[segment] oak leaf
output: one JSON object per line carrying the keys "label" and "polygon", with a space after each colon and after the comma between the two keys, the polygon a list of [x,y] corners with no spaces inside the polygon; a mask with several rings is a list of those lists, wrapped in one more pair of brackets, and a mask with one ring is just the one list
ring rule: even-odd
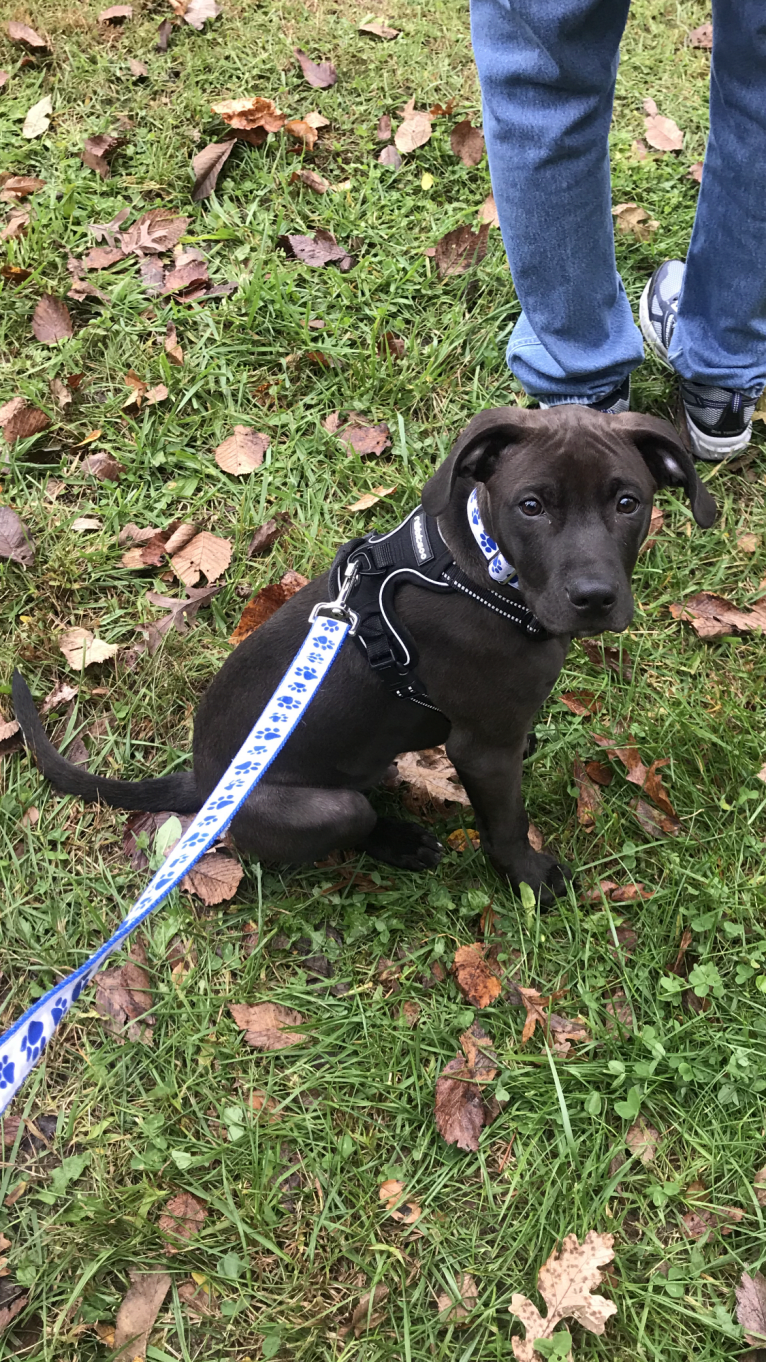
{"label": "oak leaf", "polygon": [[171,565],[178,578],[188,587],[195,585],[203,573],[210,584],[217,580],[228,567],[231,559],[232,545],[230,540],[216,536],[207,531],[202,531],[195,536],[182,550],[171,558]]}
{"label": "oak leaf", "polygon": [[746,633],[766,629],[766,601],[760,601],[751,609],[742,610],[724,598],[707,592],[703,592],[689,598],[682,604],[678,603],[670,605],[670,612],[674,619],[689,622],[700,639],[715,639],[734,633]]}
{"label": "oak leaf", "polygon": [[755,1174],[753,1181],[753,1187],[756,1199],[760,1206],[766,1206],[766,1165]]}
{"label": "oak leaf", "polygon": [[85,254],[82,262],[86,269],[100,270],[107,269],[112,265],[126,258],[126,254],[121,247],[96,246],[89,249]]}
{"label": "oak leaf", "polygon": [[119,1308],[116,1318],[113,1343],[114,1349],[133,1362],[145,1358],[150,1335],[161,1307],[171,1284],[170,1274],[159,1272],[144,1273],[131,1269],[129,1273],[131,1285]]}
{"label": "oak leaf", "polygon": [[669,836],[678,836],[682,830],[682,824],[678,818],[662,812],[654,808],[644,800],[640,798],[631,803],[631,808],[638,822],[644,831],[651,837],[658,838]]}
{"label": "oak leaf", "polygon": [[304,1024],[305,1018],[296,1010],[279,1004],[265,1002],[252,1005],[244,1004],[231,1004],[229,1010],[235,1022],[245,1033],[245,1041],[252,1047],[268,1051],[281,1049],[304,1042],[306,1038],[302,1033],[289,1029]]}
{"label": "oak leaf", "polygon": [[233,475],[241,476],[250,473],[262,465],[269,442],[268,436],[245,426],[236,425],[232,434],[217,447],[214,452],[215,461],[222,470]]}
{"label": "oak leaf", "polygon": [[52,345],[73,335],[73,326],[67,306],[64,301],[46,293],[39,300],[34,312],[32,322],[32,331],[39,342]]}
{"label": "oak leaf", "polygon": [[490,1005],[502,992],[502,984],[485,956],[485,946],[481,943],[477,942],[457,948],[454,958],[452,972],[461,993],[472,1006],[482,1009]]}
{"label": "oak leaf", "polygon": [[[158,1227],[163,1234],[171,1236],[177,1240],[188,1241],[199,1232],[207,1215],[207,1206],[190,1192],[182,1191],[168,1201],[158,1223]],[[184,1245],[170,1243],[165,1246],[165,1251],[169,1254],[177,1254]]]}
{"label": "oak leaf", "polygon": [[310,57],[297,46],[293,51],[308,84],[315,88],[323,89],[331,87],[337,82],[338,76],[335,66],[330,62],[324,61],[316,64]]}
{"label": "oak leaf", "polygon": [[400,754],[395,760],[396,773],[389,783],[395,788],[403,784],[406,788],[404,794],[404,802],[411,812],[418,813],[430,808],[440,816],[450,812],[449,805],[456,803],[466,807],[470,807],[470,800],[460,781],[456,771],[446,754],[445,747],[441,747]]}
{"label": "oak leaf", "polygon": [[203,856],[181,880],[181,888],[187,892],[196,894],[207,907],[233,899],[244,873],[243,869],[239,862],[224,852],[212,851]]}
{"label": "oak leaf", "polygon": [[552,1253],[538,1273],[538,1289],[548,1307],[547,1316],[543,1316],[528,1298],[520,1294],[513,1294],[510,1311],[518,1316],[526,1329],[526,1340],[512,1339],[514,1353],[519,1362],[543,1362],[542,1356],[534,1348],[535,1339],[550,1339],[559,1323],[566,1318],[575,1319],[583,1328],[597,1335],[603,1335],[607,1321],[617,1310],[616,1304],[602,1296],[591,1294],[603,1279],[600,1269],[613,1259],[613,1236],[589,1231],[581,1246],[574,1233],[565,1237],[560,1251]]}
{"label": "oak leaf", "polygon": [[95,637],[88,629],[73,627],[59,636],[58,644],[68,663],[76,670],[106,661],[116,655],[119,650],[118,645],[107,643]]}
{"label": "oak leaf", "polygon": [[467,168],[475,166],[481,161],[484,154],[485,142],[483,133],[480,129],[473,126],[469,118],[465,118],[454,127],[451,133],[450,140],[451,149]]}
{"label": "oak leaf", "polygon": [[8,506],[1,506],[0,511],[0,558],[15,562],[25,567],[30,567],[34,564],[35,546],[27,528],[16,512]]}
{"label": "oak leaf", "polygon": [[8,219],[0,235],[0,240],[8,240],[18,238],[24,235],[31,219],[32,213],[31,208],[15,207],[10,210]]}
{"label": "oak leaf", "polygon": [[150,210],[139,218],[126,230],[119,233],[120,244],[126,253],[147,254],[160,254],[173,249],[184,234],[189,224],[189,217],[178,217],[172,210],[164,208],[156,208]]}
{"label": "oak leaf", "polygon": [[148,68],[144,62],[133,58],[128,58],[128,65],[132,76],[137,80],[141,80],[147,78],[149,74]]}

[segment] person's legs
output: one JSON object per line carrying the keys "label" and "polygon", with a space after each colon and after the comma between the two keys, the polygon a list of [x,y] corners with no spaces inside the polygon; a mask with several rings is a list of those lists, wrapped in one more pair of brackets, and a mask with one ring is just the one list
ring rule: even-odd
{"label": "person's legs", "polygon": [[645,339],[678,371],[692,442],[699,457],[714,459],[732,456],[747,446],[754,404],[766,384],[766,81],[766,11],[762,0],[713,0],[714,41],[710,95],[710,131],[695,222],[686,264],[672,260],[655,272],[642,300],[641,319]]}
{"label": "person's legs", "polygon": [[505,246],[523,312],[508,343],[507,362],[528,393],[549,405],[569,401],[594,402],[621,385],[643,357],[643,348],[615,262],[608,148],[608,136],[621,37],[630,0],[471,0],[472,39],[482,90],[485,133],[493,187]]}

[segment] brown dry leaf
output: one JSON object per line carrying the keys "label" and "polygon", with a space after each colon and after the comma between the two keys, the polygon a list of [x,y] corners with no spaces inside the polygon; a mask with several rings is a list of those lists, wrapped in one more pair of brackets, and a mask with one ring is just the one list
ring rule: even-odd
{"label": "brown dry leaf", "polygon": [[358,32],[362,34],[386,41],[391,41],[400,35],[400,31],[386,25],[382,19],[377,18],[370,21],[363,23],[358,26]]}
{"label": "brown dry leaf", "polygon": [[398,127],[394,139],[396,148],[401,154],[406,154],[424,145],[430,140],[432,133],[432,119],[430,113],[423,111],[414,111],[414,98],[402,109],[403,121]]}
{"label": "brown dry leaf", "polygon": [[745,533],[737,537],[737,547],[743,552],[747,554],[752,554],[756,552],[760,545],[760,536],[753,533]]}
{"label": "brown dry leaf", "polygon": [[15,562],[25,567],[30,567],[34,564],[35,546],[27,528],[16,512],[7,506],[1,506],[0,511],[0,558]]}
{"label": "brown dry leaf", "polygon": [[249,545],[246,556],[250,558],[264,552],[269,548],[281,537],[288,534],[293,525],[290,515],[286,512],[277,512],[275,516],[256,529]]}
{"label": "brown dry leaf", "polygon": [[194,183],[192,191],[192,202],[199,202],[207,197],[215,190],[220,172],[227,161],[236,143],[236,138],[230,138],[226,141],[210,144],[195,155],[192,160],[192,167],[194,175]]}
{"label": "brown dry leaf", "polygon": [[485,957],[485,946],[479,942],[459,947],[455,953],[451,971],[462,994],[471,1005],[479,1009],[489,1006],[502,993],[502,984],[490,962]]}
{"label": "brown dry leaf", "polygon": [[557,1014],[546,1010],[557,997],[561,996],[561,992],[545,997],[541,996],[537,990],[516,985],[516,989],[527,1013],[521,1039],[522,1046],[533,1036],[538,1023],[545,1037],[552,1032],[554,1048],[562,1048],[563,1042],[578,1041],[588,1041],[592,1038],[584,1024],[578,1021],[572,1021]]}
{"label": "brown dry leaf", "polygon": [[347,508],[351,511],[363,511],[369,509],[380,501],[384,497],[396,492],[396,486],[387,487],[381,486],[372,489],[370,493],[364,494],[354,503]]}
{"label": "brown dry leaf", "polygon": [[0,70],[0,89],[4,88],[9,78],[10,73],[5,70]]}
{"label": "brown dry leaf", "polygon": [[389,331],[382,334],[378,344],[378,350],[379,354],[389,356],[393,358],[400,359],[404,357],[406,346],[404,339]]}
{"label": "brown dry leaf", "polygon": [[658,221],[649,217],[648,212],[635,203],[631,202],[625,202],[612,207],[612,213],[618,230],[625,234],[631,234],[641,241],[648,241],[653,233],[660,225]]}
{"label": "brown dry leaf", "polygon": [[228,567],[231,559],[232,545],[230,540],[216,536],[206,530],[196,535],[182,550],[171,557],[171,565],[178,578],[188,587],[194,586],[203,573],[210,584],[215,582]]}
{"label": "brown dry leaf", "polygon": [[103,662],[115,656],[119,650],[118,645],[107,643],[97,638],[87,629],[74,627],[61,634],[58,639],[59,647],[71,667],[77,671],[89,666]]}
{"label": "brown dry leaf", "polygon": [[[0,1336],[12,1321],[24,1308],[28,1301],[27,1295],[20,1295],[8,1305],[0,1307]],[[6,1197],[4,1205],[9,1205],[9,1198]],[[25,1187],[26,1184],[19,1184]]]}
{"label": "brown dry leaf", "polygon": [[390,1179],[383,1182],[379,1189],[379,1200],[385,1203],[386,1209],[395,1221],[406,1224],[414,1224],[420,1217],[422,1213],[421,1207],[415,1202],[405,1196],[404,1184],[394,1179]]}
{"label": "brown dry leaf", "polygon": [[470,806],[469,797],[460,782],[456,771],[446,754],[446,749],[442,746],[417,752],[402,753],[395,759],[396,775],[393,780],[394,787],[403,784],[408,787],[405,793],[404,802],[411,812],[417,813],[432,808],[440,815],[455,811],[448,807],[456,803],[466,807]]}
{"label": "brown dry leaf", "polygon": [[360,1337],[362,1333],[374,1328],[385,1318],[385,1311],[384,1306],[389,1294],[389,1288],[380,1282],[372,1292],[365,1294],[360,1300],[353,1313],[350,1327],[353,1331],[356,1338]]}
{"label": "brown dry leaf", "polygon": [[196,253],[186,257],[182,257],[177,260],[175,267],[167,272],[161,292],[165,295],[184,294],[191,296],[187,291],[193,291],[193,296],[197,296],[200,286],[209,284],[209,275],[207,263],[202,259],[197,258]]}
{"label": "brown dry leaf", "polygon": [[453,127],[450,138],[451,149],[467,168],[475,166],[481,161],[484,154],[485,142],[483,132],[479,128],[472,126],[471,119],[467,117]]}
{"label": "brown dry leaf", "polygon": [[595,665],[613,671],[623,680],[631,681],[633,673],[631,660],[625,648],[620,649],[606,645],[601,641],[591,638],[586,638],[579,641],[589,660]]}
{"label": "brown dry leaf", "polygon": [[737,632],[745,633],[766,629],[766,601],[760,601],[751,609],[741,610],[724,598],[703,591],[684,602],[670,605],[670,612],[674,619],[688,621],[701,639],[715,639]]}
{"label": "brown dry leaf", "polygon": [[[683,133],[672,119],[659,114],[653,101],[646,101],[644,106],[647,112],[645,119],[645,137],[648,144],[655,149],[662,152],[679,151],[683,148]],[[653,105],[653,112],[648,108]]]}
{"label": "brown dry leaf", "polygon": [[100,451],[86,457],[83,461],[82,466],[83,470],[101,481],[109,481],[116,482],[126,470],[124,465],[120,463],[110,454],[106,451]]}
{"label": "brown dry leaf", "polygon": [[662,532],[664,528],[664,516],[662,511],[659,507],[654,506],[651,512],[650,523],[648,528],[647,535],[640,548],[639,552],[643,553],[648,551],[656,544],[658,537]]}
{"label": "brown dry leaf", "polygon": [[603,1280],[600,1268],[611,1262],[613,1255],[613,1236],[589,1231],[581,1246],[574,1233],[565,1237],[560,1252],[554,1251],[540,1270],[538,1276],[538,1289],[549,1310],[544,1318],[533,1303],[524,1295],[514,1294],[511,1303],[511,1313],[519,1317],[526,1330],[526,1340],[512,1339],[514,1354],[519,1362],[542,1362],[534,1347],[534,1340],[551,1338],[557,1325],[565,1318],[573,1318],[584,1328],[597,1335],[603,1335],[608,1318],[617,1312],[617,1305],[602,1296],[591,1294]]}
{"label": "brown dry leaf", "polygon": [[318,110],[313,110],[306,114],[302,121],[312,128],[317,130],[330,125],[330,120],[321,115]]}
{"label": "brown dry leaf", "polygon": [[4,172],[0,177],[0,183],[2,190],[0,197],[1,201],[15,202],[44,188],[47,182],[37,177],[25,175],[8,175]]}
{"label": "brown dry leaf", "polygon": [[490,193],[481,206],[478,214],[480,222],[489,226],[500,227],[499,217],[495,199],[493,193]]}
{"label": "brown dry leaf", "polygon": [[264,623],[293,595],[308,583],[308,579],[289,569],[279,581],[261,588],[247,604],[236,628],[228,641],[235,646],[240,643]]}
{"label": "brown dry leaf", "polygon": [[302,169],[291,173],[290,184],[297,183],[302,184],[316,192],[324,195],[330,188],[330,182],[313,170],[307,169]]}
{"label": "brown dry leaf", "polygon": [[88,532],[98,530],[102,528],[102,523],[100,519],[96,517],[83,516],[75,519],[71,524],[70,528],[76,532]]}
{"label": "brown dry leaf", "polygon": [[677,822],[677,816],[663,783],[659,768],[668,764],[670,759],[657,759],[647,768],[642,761],[634,740],[628,736],[625,745],[616,748],[609,738],[593,733],[593,740],[600,746],[606,748],[610,757],[620,760],[626,768],[626,779],[642,789],[664,813]]}
{"label": "brown dry leaf", "polygon": [[413,1027],[417,1024],[420,1013],[420,1005],[414,1000],[405,1000],[401,1009],[401,1014],[408,1026]]}
{"label": "brown dry leaf", "polygon": [[573,775],[578,790],[577,803],[577,815],[580,826],[587,832],[593,832],[596,827],[596,819],[601,810],[602,804],[602,798],[598,788],[580,760],[576,757],[573,764]]}
{"label": "brown dry leaf", "polygon": [[736,1225],[744,1218],[745,1212],[741,1207],[718,1207],[714,1212],[699,1208],[695,1211],[690,1211],[681,1217],[681,1228],[685,1236],[693,1240],[698,1240],[719,1230],[723,1236],[728,1236]]}
{"label": "brown dry leaf", "polygon": [[245,1033],[245,1041],[252,1047],[268,1051],[282,1049],[295,1044],[304,1043],[306,1036],[289,1028],[305,1024],[305,1019],[297,1010],[274,1003],[265,1002],[256,1004],[231,1004],[229,1010],[235,1022]]}
{"label": "brown dry leaf", "polygon": [[86,139],[80,156],[85,165],[97,171],[100,177],[105,180],[110,176],[110,161],[119,149],[125,145],[126,139],[122,137],[108,134],[103,134]]}
{"label": "brown dry leaf", "polygon": [[476,234],[468,225],[457,228],[445,235],[437,244],[435,251],[435,258],[439,277],[445,279],[466,273],[470,269],[480,264],[486,254],[488,242],[489,225],[485,222]]}
{"label": "brown dry leaf", "polygon": [[10,213],[7,222],[0,235],[0,240],[8,240],[20,237],[24,235],[31,219],[31,208],[13,208]]}
{"label": "brown dry leaf", "polygon": [[39,342],[52,345],[73,335],[73,326],[67,306],[64,301],[46,293],[40,299],[35,309],[32,320],[32,331]]}
{"label": "brown dry leaf", "polygon": [[198,31],[202,31],[207,20],[214,20],[222,12],[217,0],[189,0],[184,6],[181,16],[185,22]]}
{"label": "brown dry leaf", "polygon": [[103,270],[126,258],[125,252],[119,247],[98,246],[88,249],[82,261],[86,269]]}
{"label": "brown dry leaf", "polygon": [[736,1311],[737,1320],[745,1332],[745,1341],[754,1348],[762,1349],[766,1344],[766,1277],[759,1271],[753,1275],[743,1272],[740,1281],[735,1290],[737,1304]]}
{"label": "brown dry leaf", "polygon": [[704,162],[694,162],[688,172],[689,178],[693,179],[696,183],[701,184],[702,180]]}
{"label": "brown dry leaf", "polygon": [[145,63],[137,59],[129,58],[128,63],[129,68],[132,75],[136,80],[141,80],[147,78],[149,73],[148,68]]}
{"label": "brown dry leaf", "polygon": [[445,1066],[436,1084],[435,1105],[435,1120],[437,1129],[448,1144],[456,1144],[460,1149],[478,1151],[480,1132],[488,1120],[481,1094],[481,1085],[492,1081],[497,1071],[497,1058],[492,1049],[492,1041],[477,1021],[460,1038],[463,1054],[459,1054]]}
{"label": "brown dry leaf", "polygon": [[49,42],[28,26],[20,22],[12,21],[7,25],[7,33],[11,42],[19,43],[39,54],[50,51]]}
{"label": "brown dry leaf", "polygon": [[668,836],[678,836],[682,830],[682,826],[679,820],[657,810],[643,800],[639,798],[630,806],[639,824],[648,835],[657,838]]}
{"label": "brown dry leaf", "polygon": [[158,1223],[159,1230],[164,1234],[185,1242],[181,1245],[171,1243],[164,1246],[167,1254],[176,1254],[201,1228],[207,1215],[207,1208],[205,1204],[189,1192],[182,1191],[168,1201]]}
{"label": "brown dry leaf", "polygon": [[441,1291],[437,1295],[436,1304],[441,1324],[456,1327],[466,1327],[470,1313],[475,1309],[478,1301],[478,1288],[472,1275],[465,1273],[456,1278],[454,1292]]}
{"label": "brown dry leaf", "polygon": [[134,252],[140,256],[146,254],[160,254],[173,249],[185,233],[190,221],[189,217],[179,217],[171,210],[163,208],[150,209],[138,219],[125,231],[119,233],[120,242],[126,253]]}
{"label": "brown dry leaf", "polygon": [[314,238],[307,235],[285,234],[278,237],[278,243],[288,256],[312,267],[323,267],[333,262],[342,272],[346,272],[352,268],[354,261],[344,248],[338,245],[332,233],[321,228],[316,231]]}
{"label": "brown dry leaf", "polygon": [[43,135],[49,129],[52,110],[52,101],[50,96],[46,96],[28,110],[22,127],[22,136],[31,140]]}
{"label": "brown dry leaf", "polygon": [[713,43],[713,27],[712,23],[705,23],[689,32],[688,37],[688,44],[693,48],[708,49],[712,49]]}
{"label": "brown dry leaf", "polygon": [[78,693],[79,687],[71,685],[65,682],[58,682],[44,700],[40,708],[40,716],[45,716],[53,710],[69,703]]}
{"label": "brown dry leaf", "polygon": [[149,1012],[153,1005],[150,978],[145,968],[147,961],[145,949],[139,937],[131,943],[128,962],[124,965],[99,971],[95,977],[96,990],[95,1003],[96,1010],[107,1022],[108,1027],[118,1044],[123,1045],[126,1039],[151,1045],[153,1040],[152,1030],[156,1018]]}
{"label": "brown dry leaf", "polygon": [[273,101],[259,97],[253,97],[220,102],[211,106],[211,111],[219,114],[225,123],[238,130],[252,130],[261,128],[267,132],[277,132],[283,128],[286,116],[279,111]]}
{"label": "brown dry leaf", "polygon": [[601,702],[592,691],[585,691],[568,692],[562,693],[559,698],[573,714],[583,717],[593,717],[594,713],[601,708]]}
{"label": "brown dry leaf", "polygon": [[766,1206],[766,1165],[755,1174],[753,1182],[753,1187],[757,1201],[760,1206]]}
{"label": "brown dry leaf", "polygon": [[177,1289],[179,1298],[186,1307],[190,1314],[199,1317],[211,1316],[218,1313],[218,1308],[215,1300],[212,1286],[208,1280],[198,1284],[193,1278],[180,1284]]}
{"label": "brown dry leaf", "polygon": [[269,1123],[273,1123],[277,1122],[281,1119],[279,1114],[276,1110],[277,1106],[276,1100],[261,1090],[256,1089],[250,1094],[249,1103],[250,1107],[256,1117],[266,1116]]}
{"label": "brown dry leaf", "polygon": [[323,89],[329,88],[337,82],[338,76],[335,66],[331,62],[323,61],[316,64],[310,57],[297,46],[293,51],[302,71],[304,77],[310,86],[314,88]]}
{"label": "brown dry leaf", "polygon": [[3,745],[20,732],[20,727],[17,721],[13,720],[7,720],[0,718],[0,745]]}
{"label": "brown dry leaf", "polygon": [[144,400],[147,407],[154,405],[164,400],[168,397],[168,389],[164,384],[160,383],[149,389],[145,392]]}
{"label": "brown dry leaf", "polygon": [[597,784],[602,786],[607,787],[613,782],[614,774],[612,768],[603,763],[596,761],[590,761],[585,764],[585,770],[589,778]]}
{"label": "brown dry leaf", "polygon": [[394,169],[399,169],[403,163],[401,157],[393,144],[384,148],[380,153],[377,159],[380,164],[392,167]]}
{"label": "brown dry leaf", "polygon": [[170,363],[175,366],[182,367],[184,362],[184,353],[182,347],[178,342],[175,324],[171,321],[167,325],[164,343],[164,348]]}
{"label": "brown dry leaf", "polygon": [[98,18],[98,23],[120,23],[125,20],[130,20],[133,16],[133,10],[131,5],[114,5],[100,12]]}
{"label": "brown dry leaf", "polygon": [[360,456],[381,455],[391,444],[389,425],[385,421],[375,425],[371,424],[359,413],[352,411],[345,413],[342,421],[340,412],[334,411],[322,420],[322,425],[329,434],[336,435],[339,440],[357,452]]}
{"label": "brown dry leaf", "polygon": [[185,597],[179,598],[168,597],[155,592],[148,592],[146,597],[149,603],[169,612],[164,618],[148,627],[146,634],[150,654],[155,653],[164,635],[173,627],[181,634],[187,633],[188,623],[195,618],[200,606],[208,603],[210,599],[220,591],[220,586],[210,586],[202,588],[187,588]]}
{"label": "brown dry leaf", "polygon": [[205,854],[185,876],[181,882],[182,889],[199,897],[206,906],[210,906],[233,899],[244,873],[243,868],[237,860],[221,851],[213,851]]}
{"label": "brown dry leaf", "polygon": [[222,470],[233,475],[240,476],[250,473],[262,465],[269,442],[268,436],[245,426],[239,425],[234,427],[233,433],[214,450],[215,461]]}
{"label": "brown dry leaf", "polygon": [[639,1118],[628,1130],[625,1135],[625,1142],[633,1156],[639,1158],[642,1164],[647,1165],[654,1161],[661,1138],[658,1131],[642,1118]]}
{"label": "brown dry leaf", "polygon": [[171,1284],[170,1274],[159,1272],[144,1273],[131,1269],[129,1273],[131,1285],[119,1308],[115,1322],[114,1339],[114,1349],[122,1352],[122,1356],[132,1362],[145,1358],[149,1338],[157,1317]]}

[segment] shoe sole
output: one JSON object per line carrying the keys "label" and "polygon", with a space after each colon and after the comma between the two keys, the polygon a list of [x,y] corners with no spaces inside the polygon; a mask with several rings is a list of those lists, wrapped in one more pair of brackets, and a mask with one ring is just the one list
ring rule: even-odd
{"label": "shoe sole", "polygon": [[[734,458],[748,447],[752,431],[751,424],[742,432],[733,436],[725,437],[708,434],[696,426],[684,402],[688,430],[694,456],[701,461],[720,463]],[[639,317],[640,327],[645,343],[667,368],[674,370],[668,359],[668,352],[657,333],[651,319],[649,302],[652,278],[647,283],[641,296],[639,307]]]}

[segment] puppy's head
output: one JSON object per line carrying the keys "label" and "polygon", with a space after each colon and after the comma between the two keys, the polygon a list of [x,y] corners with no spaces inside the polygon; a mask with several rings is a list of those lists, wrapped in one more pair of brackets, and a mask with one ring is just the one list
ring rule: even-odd
{"label": "puppy's head", "polygon": [[648,530],[654,491],[663,486],[684,487],[696,522],[707,529],[716,518],[716,503],[698,477],[695,466],[671,424],[658,418],[630,413],[609,416],[578,404],[537,411],[506,407],[478,414],[459,436],[451,452],[423,488],[422,503],[429,515],[440,516],[453,506],[463,508],[472,486],[477,485],[483,523],[518,574],[519,586],[530,608],[550,633],[583,635],[624,630],[634,616],[630,580],[640,546]]}

